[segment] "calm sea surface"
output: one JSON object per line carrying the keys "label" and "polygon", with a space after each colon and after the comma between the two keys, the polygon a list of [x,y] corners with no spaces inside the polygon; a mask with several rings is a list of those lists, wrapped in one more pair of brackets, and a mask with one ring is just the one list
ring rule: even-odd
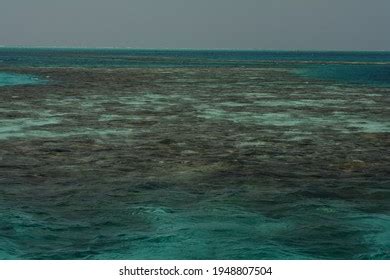
{"label": "calm sea surface", "polygon": [[0,48],[0,259],[390,259],[390,52],[286,52],[264,51],[121,50]]}

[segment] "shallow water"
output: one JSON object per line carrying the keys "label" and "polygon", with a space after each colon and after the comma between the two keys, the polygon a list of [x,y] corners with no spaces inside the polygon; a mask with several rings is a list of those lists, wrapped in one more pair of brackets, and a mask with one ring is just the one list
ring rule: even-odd
{"label": "shallow water", "polygon": [[11,86],[15,85],[32,84],[36,84],[40,82],[38,78],[30,75],[17,74],[13,73],[6,73],[0,72],[0,86]]}
{"label": "shallow water", "polygon": [[[352,81],[350,71],[358,63],[372,74],[381,69],[371,67],[390,60],[389,53],[322,53],[244,52],[51,50],[0,49],[0,73],[14,73],[49,81],[45,83],[0,87],[0,258],[5,259],[390,259],[389,93],[388,80],[370,79],[370,75]],[[316,69],[344,64],[332,77],[319,75]]]}

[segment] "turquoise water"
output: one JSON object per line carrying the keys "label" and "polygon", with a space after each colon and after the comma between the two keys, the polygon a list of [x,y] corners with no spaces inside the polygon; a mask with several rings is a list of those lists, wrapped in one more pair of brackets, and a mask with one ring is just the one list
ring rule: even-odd
{"label": "turquoise water", "polygon": [[390,52],[292,52],[222,51],[32,49],[0,48],[0,83],[7,86],[0,87],[0,259],[390,259],[390,177],[388,148],[390,143],[389,94],[389,75]]}
{"label": "turquoise water", "polygon": [[315,65],[310,67],[306,67],[301,69],[296,72],[305,76],[319,79],[345,82],[351,83],[364,86],[368,85],[375,86],[381,86],[390,87],[390,63],[379,63],[343,64],[339,64],[331,64]]}
{"label": "turquoise water", "polygon": [[25,84],[34,84],[39,83],[39,79],[33,76],[29,75],[18,74],[10,73],[4,73],[0,72],[0,86],[22,85]]}

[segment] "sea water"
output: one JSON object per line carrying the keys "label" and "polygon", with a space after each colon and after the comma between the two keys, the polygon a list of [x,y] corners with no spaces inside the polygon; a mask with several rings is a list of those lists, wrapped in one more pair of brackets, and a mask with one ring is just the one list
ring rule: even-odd
{"label": "sea water", "polygon": [[[0,91],[0,259],[386,259],[390,257],[389,124],[389,52],[295,52],[155,50],[27,49],[2,48],[0,54]],[[48,82],[30,84],[37,78]]]}
{"label": "sea water", "polygon": [[36,77],[29,75],[10,73],[4,72],[0,72],[0,86],[22,85],[25,84],[34,84],[39,83],[39,79]]}

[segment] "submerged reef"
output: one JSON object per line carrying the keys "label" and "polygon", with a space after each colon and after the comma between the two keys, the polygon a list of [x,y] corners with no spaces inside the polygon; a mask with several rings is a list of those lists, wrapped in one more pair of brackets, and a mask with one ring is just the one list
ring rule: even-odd
{"label": "submerged reef", "polygon": [[390,255],[390,207],[389,176],[390,142],[389,104],[390,88],[342,83],[301,76],[292,71],[290,62],[287,67],[267,65],[260,67],[155,67],[148,68],[70,67],[0,67],[0,72],[31,75],[48,80],[43,84],[0,87],[0,258],[5,259],[324,259],[388,259]]}

